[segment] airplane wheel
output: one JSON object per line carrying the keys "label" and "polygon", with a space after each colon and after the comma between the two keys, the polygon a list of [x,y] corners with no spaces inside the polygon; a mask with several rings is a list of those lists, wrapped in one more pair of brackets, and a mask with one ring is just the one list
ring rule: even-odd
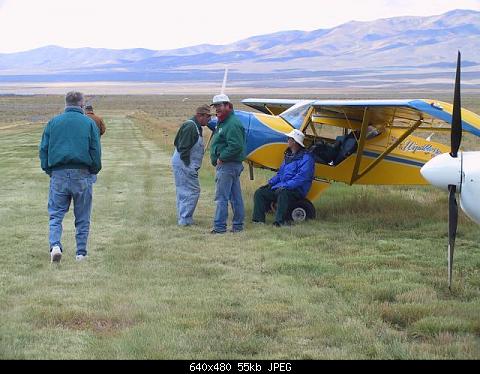
{"label": "airplane wheel", "polygon": [[298,222],[302,222],[311,219],[315,219],[316,215],[316,211],[314,206],[308,199],[304,199],[296,202],[290,206],[287,215],[286,219],[289,221]]}

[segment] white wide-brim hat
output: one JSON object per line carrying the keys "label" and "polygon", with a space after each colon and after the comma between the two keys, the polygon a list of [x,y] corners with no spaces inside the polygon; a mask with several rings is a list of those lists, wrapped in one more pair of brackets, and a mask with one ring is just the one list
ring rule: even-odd
{"label": "white wide-brim hat", "polygon": [[296,129],[293,129],[289,134],[288,132],[287,137],[294,139],[296,143],[297,143],[303,147],[304,149],[305,147],[303,143],[305,136],[300,130]]}

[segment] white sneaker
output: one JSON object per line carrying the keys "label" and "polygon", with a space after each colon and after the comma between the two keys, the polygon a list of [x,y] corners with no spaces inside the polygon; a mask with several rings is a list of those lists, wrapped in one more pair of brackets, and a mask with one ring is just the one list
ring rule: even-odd
{"label": "white sneaker", "polygon": [[50,251],[51,257],[51,263],[56,262],[60,262],[62,256],[62,252],[59,246],[58,245],[54,245],[56,246],[53,246],[51,252]]}
{"label": "white sneaker", "polygon": [[76,261],[80,261],[79,262],[87,259],[87,255],[76,255]]}

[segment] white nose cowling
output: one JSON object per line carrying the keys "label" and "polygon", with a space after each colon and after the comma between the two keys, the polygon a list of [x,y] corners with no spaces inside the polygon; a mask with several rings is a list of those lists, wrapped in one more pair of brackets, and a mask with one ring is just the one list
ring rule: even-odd
{"label": "white nose cowling", "polygon": [[465,214],[475,222],[480,225],[480,152],[460,152],[457,158],[453,158],[447,153],[437,156],[425,164],[421,169],[421,175],[431,184],[448,192],[448,185],[457,185],[457,190],[460,194],[460,205]]}
{"label": "white nose cowling", "polygon": [[462,153],[458,153],[458,157],[454,158],[449,153],[445,153],[435,157],[429,161],[422,167],[420,171],[423,177],[432,185],[447,191],[449,185],[453,185],[457,186],[457,191],[459,191],[461,187],[462,177]]}
{"label": "white nose cowling", "polygon": [[480,224],[480,152],[466,152],[463,154],[463,158],[464,166],[463,164],[464,174],[465,174],[460,196],[460,204],[462,209],[466,215],[478,224]]}

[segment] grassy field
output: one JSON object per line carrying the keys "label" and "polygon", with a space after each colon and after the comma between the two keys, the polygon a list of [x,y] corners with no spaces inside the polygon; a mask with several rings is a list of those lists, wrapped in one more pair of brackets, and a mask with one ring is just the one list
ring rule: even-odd
{"label": "grassy field", "polygon": [[[219,359],[480,359],[480,232],[478,226],[461,216],[457,241],[453,291],[448,290],[446,277],[447,194],[429,187],[366,187],[335,184],[316,202],[317,220],[282,229],[247,224],[244,233],[209,236],[214,210],[213,168],[206,161],[201,171],[202,193],[196,214],[197,225],[189,228],[176,227],[174,186],[170,165],[173,136],[179,123],[190,115],[197,105],[208,101],[209,97],[196,96],[184,103],[176,96],[98,96],[94,104],[107,123],[107,132],[103,139],[103,169],[94,188],[94,205],[88,261],[76,264],[72,211],[65,218],[63,240],[66,252],[59,266],[49,264],[47,199],[49,178],[39,169],[37,146],[46,120],[63,109],[62,96],[0,97],[0,265],[0,359],[108,359]],[[248,218],[251,214],[253,192],[271,174],[259,171],[252,183],[245,171],[242,182]],[[479,97],[464,97],[465,107],[480,113]],[[466,139],[468,149],[479,149],[472,139]]]}

